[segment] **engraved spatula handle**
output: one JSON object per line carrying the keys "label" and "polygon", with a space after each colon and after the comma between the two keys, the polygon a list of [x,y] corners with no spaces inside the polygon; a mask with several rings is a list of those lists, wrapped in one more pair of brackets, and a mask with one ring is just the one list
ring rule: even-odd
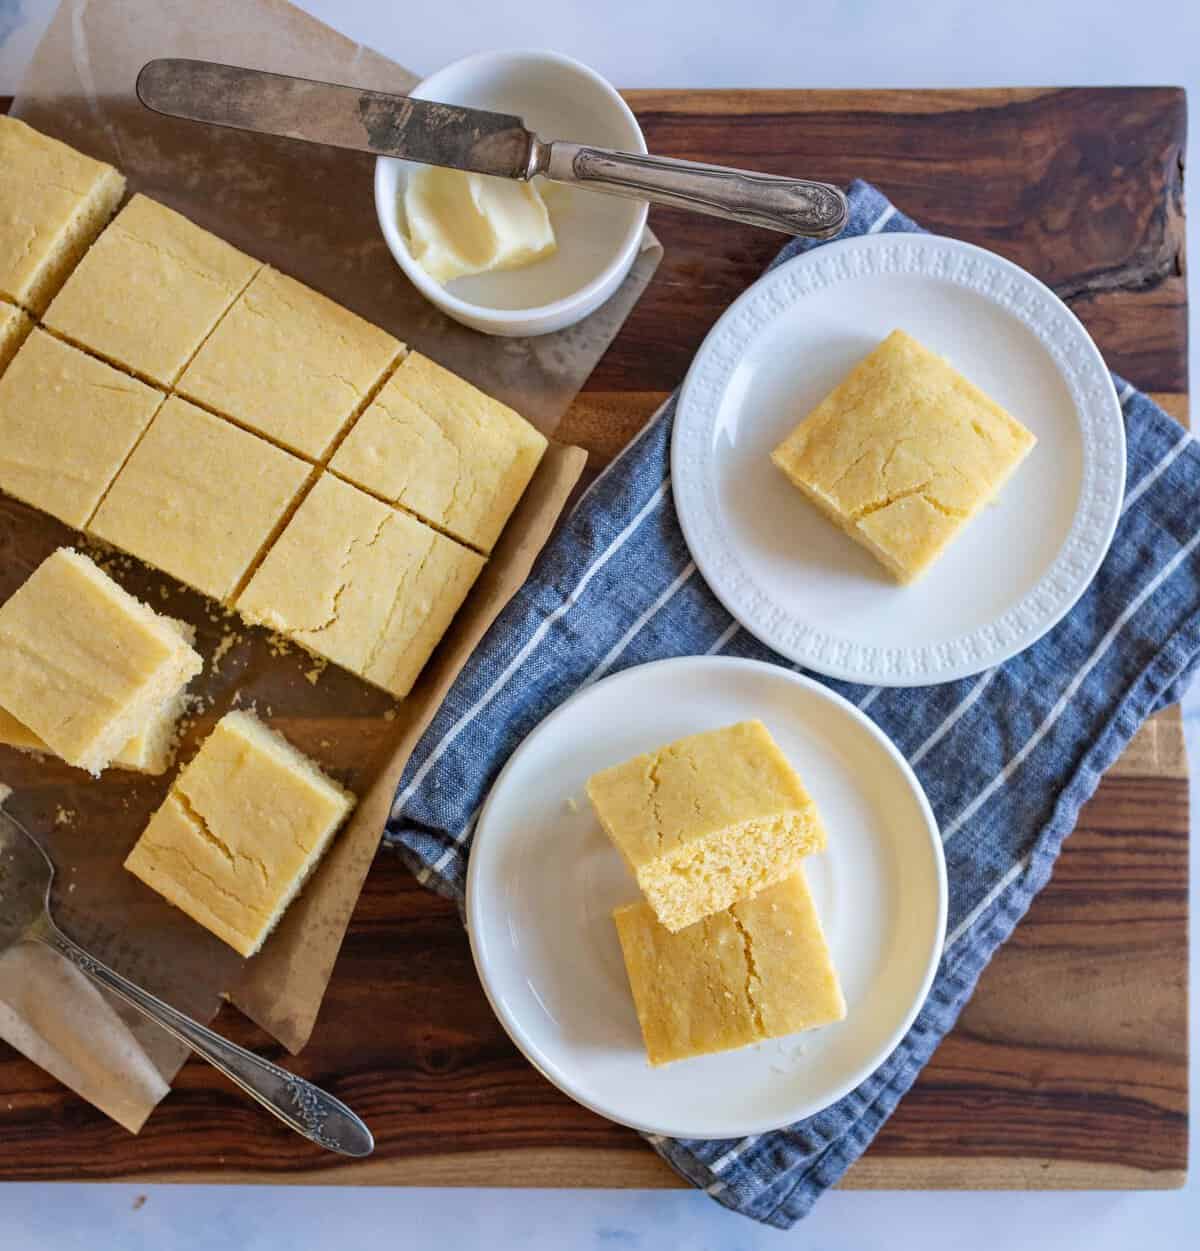
{"label": "engraved spatula handle", "polygon": [[540,173],[556,181],[578,184],[613,194],[642,199],[800,236],[828,238],[842,231],[848,216],[847,200],[839,188],[826,183],[738,170],[663,157],[620,152],[559,141],[547,143],[535,139],[529,173]]}
{"label": "engraved spatula handle", "polygon": [[97,985],[113,992],[213,1065],[261,1105],[301,1135],[328,1150],[352,1157],[365,1157],[373,1151],[374,1139],[366,1124],[341,1101],[306,1080],[225,1039],[131,981],[86,952],[45,917],[26,936],[40,941],[66,958]]}

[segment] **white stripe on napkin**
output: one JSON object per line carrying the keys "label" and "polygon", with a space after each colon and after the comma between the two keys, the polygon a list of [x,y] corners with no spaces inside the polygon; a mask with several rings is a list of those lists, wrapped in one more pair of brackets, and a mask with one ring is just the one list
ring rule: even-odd
{"label": "white stripe on napkin", "polygon": [[952,948],[974,923],[1024,871],[1030,859],[1030,852],[1016,862],[1010,868],[975,907],[955,928],[945,940],[944,949]]}
{"label": "white stripe on napkin", "polygon": [[1149,471],[1127,495],[1121,510],[1122,515],[1156,482],[1192,441],[1192,437],[1188,431],[1184,430],[1177,442],[1153,470]]}
{"label": "white stripe on napkin", "polygon": [[875,221],[870,226],[865,233],[870,234],[879,232],[895,214],[897,210],[893,205],[889,204]]}
{"label": "white stripe on napkin", "polygon": [[696,571],[695,563],[690,560],[683,570],[655,601],[639,616],[609,652],[587,677],[578,689],[583,689],[602,677],[621,655],[640,631],[674,596],[691,578]]}
{"label": "white stripe on napkin", "polygon": [[1053,726],[1074,697],[1090,672],[1103,657],[1120,632],[1146,601],[1174,572],[1200,542],[1199,531],[1176,554],[1122,612],[1069,684],[1036,731],[1000,772],[959,814],[944,830],[942,836],[944,842],[950,839],[1008,779],[1032,752]]}
{"label": "white stripe on napkin", "polygon": [[739,623],[735,621],[721,633],[713,644],[707,649],[706,654],[711,655],[719,653],[738,632],[740,628]]}
{"label": "white stripe on napkin", "polygon": [[975,703],[998,672],[998,668],[992,668],[984,673],[969,692],[943,721],[917,749],[909,759],[910,765],[915,766],[961,718]]}

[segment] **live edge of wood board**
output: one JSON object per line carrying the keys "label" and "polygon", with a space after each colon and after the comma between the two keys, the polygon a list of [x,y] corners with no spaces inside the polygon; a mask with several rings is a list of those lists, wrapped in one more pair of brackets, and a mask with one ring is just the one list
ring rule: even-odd
{"label": "live edge of wood board", "polygon": [[[1085,807],[1049,885],[985,973],[961,1019],[842,1186],[885,1188],[1166,1188],[1183,1183],[1187,1149],[1187,779],[1179,712],[1168,709],[1143,730]],[[311,1043],[295,1061],[232,1010],[222,1012],[217,1027],[335,1091],[369,1121],[379,1145],[368,1162],[345,1163],[277,1127],[205,1064],[191,1061],[140,1136],[128,1135],[14,1052],[0,1046],[0,1179],[659,1187],[683,1184],[637,1136],[570,1103],[528,1066],[508,1041],[485,1001],[454,906],[419,887],[393,856],[381,854],[371,872]],[[1185,98],[1174,88],[953,91],[634,91],[627,93],[653,152],[841,182],[866,177],[931,230],[979,243],[1020,263],[1055,289],[1089,328],[1111,367],[1144,388],[1182,422],[1187,410],[1183,173]],[[573,408],[559,433],[589,449],[593,470],[607,462],[682,378],[694,351],[718,315],[758,274],[782,241],[777,235],[656,208],[650,218],[666,249],[659,273]],[[363,192],[369,194],[370,162],[363,158]]]}

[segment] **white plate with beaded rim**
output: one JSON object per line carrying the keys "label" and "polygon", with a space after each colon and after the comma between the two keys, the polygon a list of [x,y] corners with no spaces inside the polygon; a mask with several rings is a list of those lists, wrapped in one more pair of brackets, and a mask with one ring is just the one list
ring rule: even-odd
{"label": "white plate with beaded rim", "polygon": [[[819,683],[774,664],[728,657],[690,657],[653,662],[607,677],[570,698],[526,738],[500,774],[479,817],[469,862],[466,913],[474,959],[489,1001],[516,1045],[547,1078],[579,1103],[616,1122],[669,1137],[738,1138],[788,1125],[837,1101],[872,1073],[903,1038],[928,993],[942,950],[947,910],[946,872],[938,829],[921,785],[893,744],[863,713]],[[805,859],[807,877],[848,1005],[843,1022],[733,1051],[652,1067],[647,1062],[611,911],[640,897],[636,885],[591,810],[583,789],[590,774],[685,735],[753,718],[762,719],[808,787],[828,828],[828,850]]]}
{"label": "white plate with beaded rim", "polygon": [[[721,317],[702,345],[683,386],[676,415],[671,459],[674,499],[684,534],[700,572],[730,613],[762,642],[797,663],[832,677],[874,686],[922,685],[962,678],[999,664],[1029,646],[1061,619],[1091,582],[1110,545],[1124,497],[1125,445],[1122,413],[1109,373],[1085,328],[1053,292],[1015,264],[973,245],[933,235],[871,234],[830,243],[781,265],[754,284]],[[895,584],[869,553],[818,514],[769,459],[769,452],[863,356],[897,326],[940,354],[1032,430],[1039,442],[993,502],[967,525],[923,578],[908,587]]]}

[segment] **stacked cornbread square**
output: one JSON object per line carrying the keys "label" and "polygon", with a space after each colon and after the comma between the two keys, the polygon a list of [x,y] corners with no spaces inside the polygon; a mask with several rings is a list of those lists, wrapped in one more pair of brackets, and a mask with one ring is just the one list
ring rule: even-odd
{"label": "stacked cornbread square", "polygon": [[126,869],[244,956],[255,955],[319,860],[354,805],[354,797],[330,779],[294,747],[247,712],[226,713],[175,782],[125,862]]}
{"label": "stacked cornbread square", "polygon": [[594,775],[587,783],[588,796],[604,829],[633,873],[645,899],[614,914],[648,1056],[655,1064],[740,1046],[838,1020],[846,1013],[841,991],[801,867],[804,857],[825,847],[826,833],[813,800],[763,723],[751,720],[685,738]]}
{"label": "stacked cornbread square", "polygon": [[123,590],[85,556],[65,547],[49,556],[0,608],[0,740],[22,748],[48,751],[96,775],[116,761],[153,772],[169,750],[169,741],[182,690],[203,664],[191,645],[187,627],[157,614]]}
{"label": "stacked cornbread square", "polygon": [[0,154],[7,181],[0,189],[0,490],[133,555],[399,697],[406,695],[478,575],[546,450],[546,440],[518,414],[319,293],[242,253],[162,204],[136,194],[105,228],[124,191],[120,174],[14,121],[0,117]]}

